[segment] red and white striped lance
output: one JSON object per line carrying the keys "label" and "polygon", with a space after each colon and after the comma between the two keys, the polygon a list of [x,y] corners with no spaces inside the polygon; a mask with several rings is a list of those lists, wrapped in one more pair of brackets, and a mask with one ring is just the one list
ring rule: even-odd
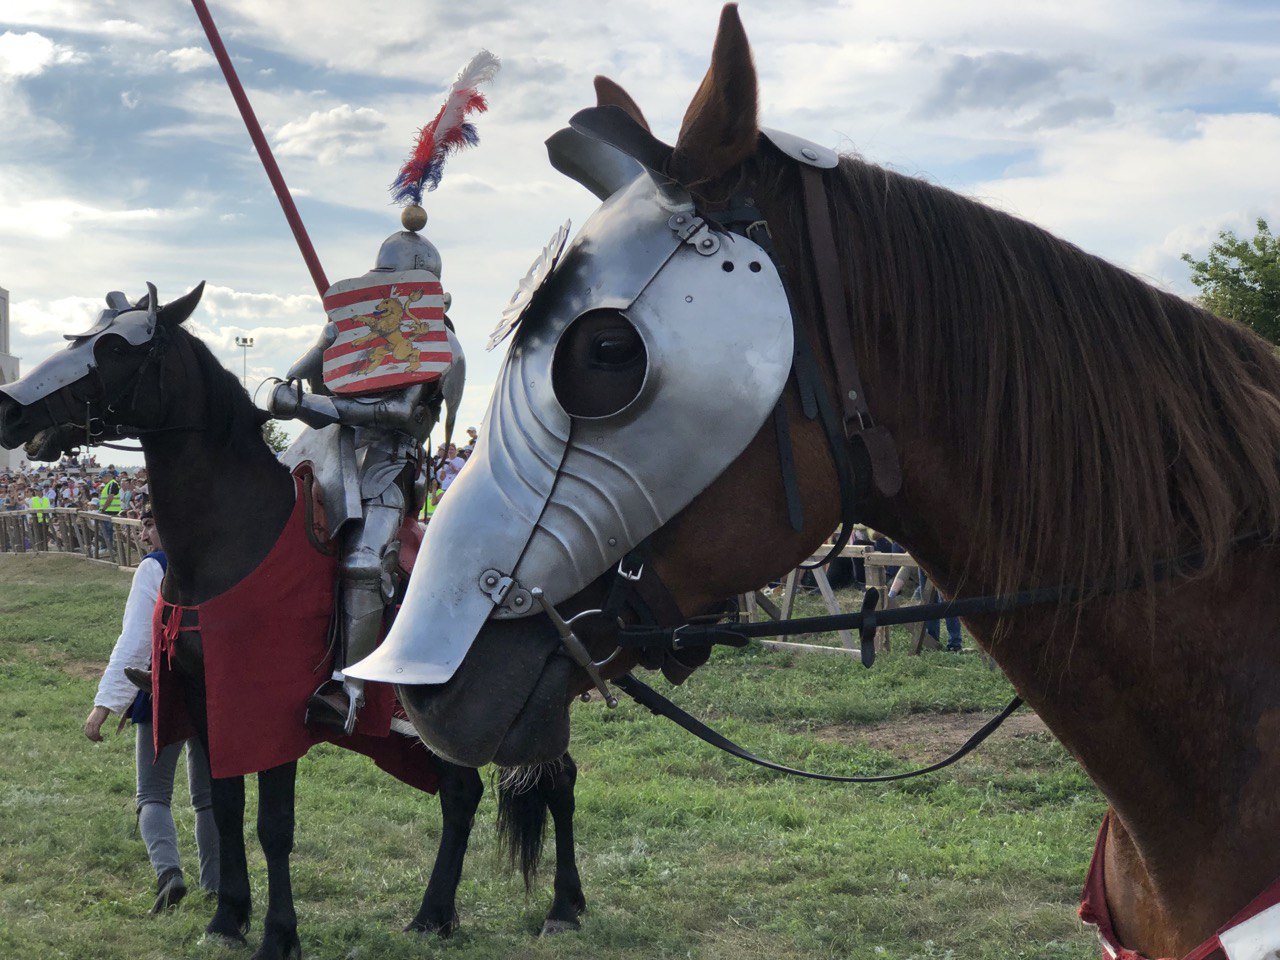
{"label": "red and white striped lance", "polygon": [[324,296],[325,311],[338,330],[338,337],[323,354],[323,380],[334,394],[361,395],[436,380],[451,368],[454,358],[444,320],[444,295],[440,281],[429,271],[413,270],[394,273],[371,274],[333,284]]}

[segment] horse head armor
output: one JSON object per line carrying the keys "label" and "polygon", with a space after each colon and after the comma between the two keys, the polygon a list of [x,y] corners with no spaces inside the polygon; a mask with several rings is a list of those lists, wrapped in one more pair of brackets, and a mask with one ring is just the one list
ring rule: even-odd
{"label": "horse head armor", "polygon": [[[478,449],[433,516],[430,542],[449,544],[448,550],[425,550],[392,633],[373,655],[347,670],[353,676],[405,684],[440,684],[453,676],[485,621],[538,614],[535,587],[552,606],[574,596],[685,507],[748,446],[776,405],[790,374],[794,344],[792,311],[777,266],[744,223],[723,225],[700,211],[689,191],[662,173],[671,150],[615,107],[596,107],[581,112],[547,143],[552,163],[605,201],[566,247],[567,225],[558,232],[526,277],[489,345],[515,334],[494,390]],[[764,135],[781,151],[802,164],[835,166],[833,151],[772,130]],[[592,370],[629,371],[602,391],[582,382]],[[720,322],[706,322],[709,302]],[[575,359],[575,377],[564,375]]]}

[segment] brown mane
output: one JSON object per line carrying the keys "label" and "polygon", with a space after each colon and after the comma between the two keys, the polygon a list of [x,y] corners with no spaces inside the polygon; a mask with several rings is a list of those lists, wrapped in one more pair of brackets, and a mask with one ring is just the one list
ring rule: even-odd
{"label": "brown mane", "polygon": [[[914,418],[947,450],[966,503],[977,505],[976,528],[993,534],[973,548],[967,567],[985,572],[980,586],[999,590],[1061,582],[1087,586],[1148,575],[1155,562],[1202,550],[1206,572],[1222,561],[1237,534],[1280,531],[1280,360],[1263,340],[1026,222],[930,184],[846,156],[828,178],[840,248],[855,308],[852,321],[860,363],[885,375],[892,371],[917,383],[914,409],[897,412]],[[801,263],[796,239],[802,226],[793,177],[769,158],[751,162],[743,177],[757,186],[787,264]],[[807,274],[791,283],[802,309],[813,315],[813,277]]]}

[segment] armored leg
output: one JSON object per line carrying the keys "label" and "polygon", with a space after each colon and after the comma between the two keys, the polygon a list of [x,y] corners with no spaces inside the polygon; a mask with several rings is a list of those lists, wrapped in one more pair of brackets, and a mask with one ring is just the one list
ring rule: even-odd
{"label": "armored leg", "polygon": [[342,728],[346,734],[354,731],[359,708],[363,703],[363,680],[344,676],[341,669],[371,654],[380,639],[384,612],[394,593],[394,571],[398,562],[399,543],[396,536],[404,516],[403,502],[398,490],[392,488],[387,494],[365,505],[363,520],[351,528],[346,540],[341,566],[341,592],[342,606],[339,624],[341,647],[333,678],[341,682],[341,697],[334,698],[337,691],[320,691],[309,705],[308,722]]}

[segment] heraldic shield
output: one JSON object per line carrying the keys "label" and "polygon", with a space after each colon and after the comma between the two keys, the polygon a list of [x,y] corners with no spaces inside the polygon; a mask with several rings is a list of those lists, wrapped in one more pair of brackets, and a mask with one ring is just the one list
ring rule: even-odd
{"label": "heraldic shield", "polygon": [[333,394],[366,394],[438,379],[451,368],[454,359],[444,321],[444,296],[439,277],[426,270],[372,271],[362,277],[341,281],[330,287],[323,299],[325,310],[338,331],[337,339],[323,353],[323,382]]}

